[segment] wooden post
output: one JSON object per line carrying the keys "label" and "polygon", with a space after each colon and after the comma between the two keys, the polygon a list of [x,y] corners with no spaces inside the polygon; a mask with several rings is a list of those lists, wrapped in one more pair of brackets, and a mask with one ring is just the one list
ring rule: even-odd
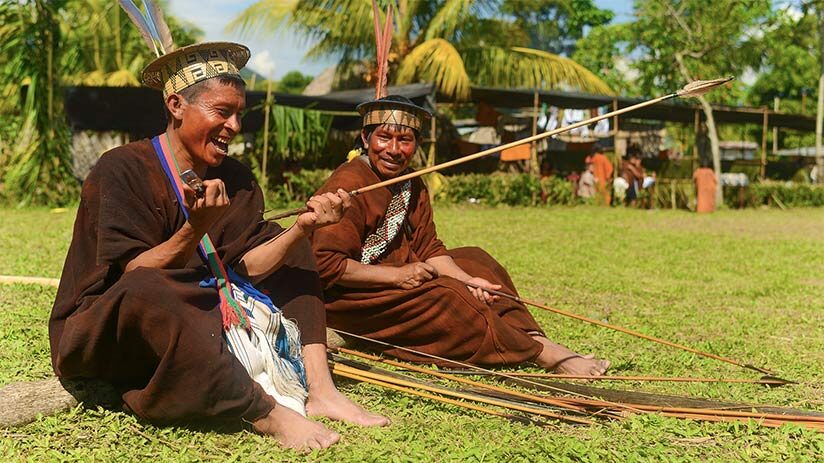
{"label": "wooden post", "polygon": [[[778,149],[778,127],[773,127],[772,140],[772,150],[774,154]],[[779,97],[774,97],[774,106],[773,110],[777,113],[779,111],[780,99]]]}
{"label": "wooden post", "polygon": [[[430,167],[436,165],[436,155],[437,133],[437,118],[435,113],[430,120],[430,139],[429,154],[428,152],[426,167]],[[435,98],[434,93],[432,97],[432,101],[434,104]],[[433,103],[433,111],[435,109]]]}
{"label": "wooden post", "polygon": [[761,143],[761,158],[760,177],[761,181],[765,180],[766,167],[767,157],[766,153],[767,149],[768,116],[768,110],[765,106],[763,109],[762,140]]}
{"label": "wooden post", "polygon": [[[530,173],[536,178],[540,176],[540,167],[538,163],[537,143],[533,141],[531,145]],[[537,89],[534,93],[533,104],[532,136],[537,135],[537,125],[539,105],[539,94]]]}
{"label": "wooden post", "polygon": [[261,164],[262,174],[261,183],[261,187],[264,193],[266,193],[268,185],[268,175],[267,171],[268,153],[269,123],[271,107],[272,81],[270,77],[267,82],[267,93],[264,108],[264,119],[263,150]]}
{"label": "wooden post", "polygon": [[[822,133],[824,130],[824,69],[823,69],[819,79],[816,117],[815,140],[815,152],[817,171],[817,176],[816,183],[820,184],[824,183],[824,149],[822,149]],[[824,42],[824,37],[821,38],[822,42]],[[820,27],[824,30],[824,25]],[[822,58],[824,61],[824,56]]]}
{"label": "wooden post", "polygon": [[[619,118],[616,114],[613,119],[613,126],[614,124],[613,133],[613,143],[614,171],[614,177],[618,177],[620,174],[620,157],[618,156],[617,145],[618,147],[617,141],[619,130]],[[618,102],[617,98],[613,98],[612,105],[613,112],[614,111],[618,110]],[[611,185],[607,185],[607,188],[611,188]]]}

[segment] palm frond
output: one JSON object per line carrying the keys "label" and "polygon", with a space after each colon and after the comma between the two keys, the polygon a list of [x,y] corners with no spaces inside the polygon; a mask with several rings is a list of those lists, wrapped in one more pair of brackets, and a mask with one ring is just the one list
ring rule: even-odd
{"label": "palm frond", "polygon": [[593,73],[571,59],[543,51],[520,47],[509,48],[487,46],[462,50],[462,54],[467,71],[472,75],[474,84],[497,87],[514,88],[571,89],[596,94],[613,95],[614,91],[604,82]]}
{"label": "palm frond", "polygon": [[494,7],[497,2],[486,0],[445,0],[439,8],[427,27],[424,37],[427,40],[435,38],[450,38],[468,16],[482,16],[494,12]]}
{"label": "palm frond", "polygon": [[409,83],[419,81],[432,82],[440,92],[458,99],[467,99],[470,95],[470,78],[466,71],[462,57],[456,49],[447,41],[443,39],[432,39],[424,42],[413,49],[401,62],[396,80],[399,83]]}
{"label": "palm frond", "polygon": [[[308,40],[316,43],[305,56],[310,59],[324,56],[345,54],[352,58],[369,58],[374,60],[375,54],[374,26],[371,0],[326,0],[321,2],[304,0],[300,0],[294,10],[291,25],[296,32]],[[381,11],[381,22],[386,21]],[[381,7],[387,2],[379,2]]]}
{"label": "palm frond", "polygon": [[300,0],[258,0],[243,11],[224,28],[228,32],[236,32],[246,37],[257,36],[264,36],[272,34],[284,26],[289,20],[294,9]]}

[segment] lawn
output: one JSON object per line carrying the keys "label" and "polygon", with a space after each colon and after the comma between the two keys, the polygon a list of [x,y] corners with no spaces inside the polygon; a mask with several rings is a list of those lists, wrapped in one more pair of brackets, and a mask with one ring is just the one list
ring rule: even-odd
{"label": "lawn", "polygon": [[[509,270],[524,297],[725,356],[772,369],[800,384],[771,389],[756,385],[644,383],[621,384],[620,388],[824,410],[824,209],[723,211],[707,217],[680,211],[603,210],[592,208],[493,208],[442,206],[435,208],[439,233],[449,247],[480,246],[498,258]],[[0,430],[0,461],[201,461],[522,461],[737,461],[817,461],[824,453],[824,435],[791,426],[771,430],[752,423],[700,423],[649,415],[588,427],[559,424],[551,429],[529,426],[352,382],[339,382],[347,395],[394,420],[388,429],[362,429],[337,423],[327,423],[343,434],[343,441],[329,450],[306,455],[278,449],[274,442],[238,426],[196,425],[185,427],[155,427],[124,413],[80,408],[15,429]],[[611,359],[616,375],[757,377],[753,372],[536,310],[536,318],[553,340]],[[51,375],[46,324],[56,289],[32,285],[0,285],[0,385]],[[0,210],[0,274],[58,277],[70,239],[74,212],[55,213],[45,210]]]}

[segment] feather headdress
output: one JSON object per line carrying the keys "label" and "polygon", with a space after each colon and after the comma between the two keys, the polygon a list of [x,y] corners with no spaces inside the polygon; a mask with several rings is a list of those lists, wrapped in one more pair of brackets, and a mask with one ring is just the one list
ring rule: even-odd
{"label": "feather headdress", "polygon": [[358,105],[357,110],[363,117],[363,126],[386,124],[396,124],[410,127],[418,131],[422,129],[423,121],[432,117],[429,111],[410,102],[404,98],[388,94],[388,62],[391,46],[393,27],[393,10],[391,1],[387,9],[385,22],[382,28],[380,21],[380,12],[376,0],[372,0],[372,4],[376,46],[376,53],[375,100]]}
{"label": "feather headdress", "polygon": [[117,0],[140,33],[150,50],[157,56],[142,72],[143,83],[152,88],[162,90],[164,97],[207,79],[223,75],[232,75],[240,77],[239,70],[243,68],[250,58],[250,51],[246,46],[231,42],[205,42],[180,48],[176,47],[169,28],[160,9],[153,0],[142,0],[144,13],[133,0]]}

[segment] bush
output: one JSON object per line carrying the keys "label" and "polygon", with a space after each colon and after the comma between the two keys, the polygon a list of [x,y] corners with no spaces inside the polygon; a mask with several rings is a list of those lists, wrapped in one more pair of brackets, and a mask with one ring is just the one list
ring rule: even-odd
{"label": "bush", "polygon": [[[585,204],[585,200],[574,195],[571,183],[557,176],[538,179],[527,174],[495,173],[491,174],[468,174],[447,176],[444,188],[437,196],[437,202],[456,203],[473,202],[492,206],[499,205],[522,206]],[[741,198],[737,188],[725,188],[724,198],[728,207],[759,207],[765,205],[775,207],[824,207],[824,186],[768,181],[750,184]],[[331,174],[331,170],[319,169],[284,173],[285,182],[272,188],[267,194],[267,204],[272,208],[288,208],[303,203],[318,189]],[[655,203],[658,208],[668,208],[672,206],[672,198],[675,197],[677,207],[686,208],[694,202],[694,187],[689,179],[673,182],[662,182],[656,188]]]}
{"label": "bush", "polygon": [[546,199],[546,204],[574,204],[581,202],[574,196],[570,183],[558,177],[548,177],[540,180],[527,174],[514,174],[496,173],[491,175],[475,174],[449,176],[443,196],[445,202],[457,203],[470,201],[490,205],[535,206],[543,203],[542,196]]}
{"label": "bush", "polygon": [[824,186],[818,185],[766,181],[764,182],[751,184],[749,188],[748,201],[748,205],[756,207],[763,205],[778,207],[817,207],[824,206]]}

